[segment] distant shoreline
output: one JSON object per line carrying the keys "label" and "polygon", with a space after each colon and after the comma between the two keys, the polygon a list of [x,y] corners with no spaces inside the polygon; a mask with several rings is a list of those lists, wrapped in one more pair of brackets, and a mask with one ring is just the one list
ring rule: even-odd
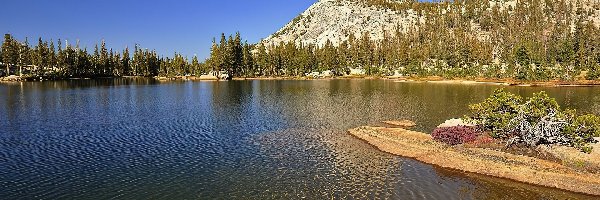
{"label": "distant shoreline", "polygon": [[455,84],[473,84],[496,85],[512,86],[527,87],[585,87],[600,86],[600,80],[587,80],[565,81],[556,80],[544,81],[523,81],[511,79],[444,79],[437,77],[428,77],[424,78],[403,78],[395,79],[395,82],[423,82],[432,83]]}
{"label": "distant shoreline", "polygon": [[[324,80],[347,79],[381,79],[388,80],[400,83],[407,82],[416,82],[414,83],[422,82],[429,83],[452,84],[464,84],[468,85],[472,84],[493,85],[515,86],[524,87],[585,87],[600,86],[600,80],[588,80],[566,81],[555,80],[545,81],[522,81],[510,79],[484,79],[480,78],[472,79],[446,79],[439,77],[410,77],[388,76],[338,76],[319,78],[315,78],[303,76],[298,77],[294,76],[277,76],[273,77],[236,77],[231,80]],[[215,78],[211,79],[205,79],[193,76],[186,77],[174,77],[170,78],[164,77],[154,77],[155,79],[164,80],[212,80],[216,81],[219,80]]]}
{"label": "distant shoreline", "polygon": [[[346,79],[383,79],[393,81],[399,83],[428,83],[451,84],[460,84],[471,85],[475,84],[488,85],[518,86],[519,87],[589,87],[600,86],[600,80],[587,80],[565,81],[556,80],[544,81],[525,81],[510,79],[484,79],[480,78],[470,79],[445,79],[441,77],[407,77],[385,76],[338,76],[319,78],[315,78],[303,76],[276,76],[272,77],[236,77],[231,80],[323,80]],[[180,76],[170,77],[157,77],[134,76],[110,77],[101,77],[63,78],[51,78],[29,77],[22,78],[17,76],[12,76],[10,77],[0,77],[0,82],[21,82],[62,80],[102,79],[111,78],[152,78],[161,81],[175,81],[180,80],[203,81],[223,81],[215,77]]]}

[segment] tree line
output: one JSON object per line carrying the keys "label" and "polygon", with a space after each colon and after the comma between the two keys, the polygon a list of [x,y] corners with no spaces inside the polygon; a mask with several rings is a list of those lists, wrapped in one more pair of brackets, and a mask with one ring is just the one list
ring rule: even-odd
{"label": "tree line", "polygon": [[[513,6],[490,6],[489,1],[478,0],[426,3],[411,1],[400,2],[369,0],[366,5],[395,9],[399,11],[416,10],[419,18],[427,19],[422,21],[418,20],[414,26],[404,27],[400,23],[395,30],[386,32],[382,40],[371,40],[369,33],[345,33],[347,38],[335,47],[330,40],[321,46],[292,42],[275,44],[259,43],[253,48],[253,66],[237,65],[246,76],[296,76],[313,71],[331,70],[338,75],[347,74],[350,68],[363,68],[367,75],[384,75],[396,72],[411,76],[440,76],[448,78],[492,78],[499,79],[508,78],[522,80],[573,80],[582,75],[587,79],[598,79],[600,75],[600,38],[599,29],[591,18],[600,6],[587,7],[572,1],[522,0]],[[212,51],[218,55],[223,51]]]}
{"label": "tree line", "polygon": [[78,41],[75,46],[65,43],[58,39],[56,47],[53,40],[46,41],[39,38],[37,44],[32,47],[27,38],[22,43],[9,34],[4,34],[4,41],[0,50],[0,60],[5,66],[4,71],[5,75],[22,75],[26,77],[42,77],[51,79],[70,78],[120,77],[123,76],[143,76],[147,77],[160,76],[175,76],[198,75],[207,71],[203,63],[199,62],[197,56],[194,56],[191,61],[179,53],[175,53],[172,57],[162,57],[154,50],[143,49],[136,43],[132,53],[127,46],[122,52],[107,49],[105,41],[101,41],[100,45],[96,44],[91,52],[86,48],[80,48]]}

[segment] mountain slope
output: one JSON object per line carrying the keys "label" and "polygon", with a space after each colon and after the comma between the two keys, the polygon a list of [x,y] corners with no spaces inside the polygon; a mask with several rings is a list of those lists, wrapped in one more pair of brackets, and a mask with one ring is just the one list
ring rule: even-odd
{"label": "mountain slope", "polygon": [[328,38],[335,46],[341,41],[347,40],[349,35],[353,33],[358,37],[361,32],[369,32],[372,39],[382,39],[385,31],[394,31],[398,25],[405,27],[413,26],[419,18],[414,11],[410,10],[404,14],[398,11],[394,11],[390,9],[383,9],[373,6],[369,6],[361,2],[329,0],[321,0],[314,4],[301,14],[277,32],[264,40],[267,44],[271,43],[276,45],[280,42],[286,42],[293,41],[297,43],[324,45]]}
{"label": "mountain slope", "polygon": [[[518,6],[516,1],[506,1],[502,0],[492,1],[466,1],[466,3],[423,3],[383,0],[320,0],[313,5],[278,31],[263,40],[262,43],[266,45],[277,45],[281,42],[286,43],[292,41],[298,44],[316,44],[322,47],[328,39],[336,46],[342,41],[348,40],[350,33],[359,38],[362,33],[367,32],[372,40],[382,40],[385,33],[393,34],[397,29],[404,33],[432,20],[438,20],[449,17],[452,10],[460,9],[459,21],[469,24],[471,33],[477,35],[482,39],[487,38],[490,34],[488,30],[482,30],[482,26],[488,26],[486,19],[493,19],[493,12],[506,13],[511,17],[517,17],[517,7],[527,7],[522,5],[528,4],[542,6],[542,10],[549,12],[543,14],[543,19],[553,24],[559,20],[556,16],[567,12],[571,13],[570,24],[574,24],[580,15],[586,15],[585,20],[589,20],[597,26],[600,22],[600,0],[568,0],[563,2],[566,8],[562,8],[562,1],[520,1]],[[473,15],[465,18],[464,15]]]}

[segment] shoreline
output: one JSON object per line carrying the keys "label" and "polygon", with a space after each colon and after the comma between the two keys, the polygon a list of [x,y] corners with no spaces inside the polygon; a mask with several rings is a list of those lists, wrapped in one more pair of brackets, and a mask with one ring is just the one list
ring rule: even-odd
{"label": "shoreline", "polygon": [[410,82],[423,82],[428,83],[451,84],[456,84],[475,85],[473,84],[490,85],[515,86],[518,87],[589,87],[600,86],[600,80],[587,80],[565,81],[556,80],[542,81],[522,81],[511,79],[444,79],[440,77],[434,77],[414,78],[408,77],[406,78],[399,78],[394,81],[399,83]]}
{"label": "shoreline", "polygon": [[504,152],[491,149],[460,146],[450,146],[434,141],[429,134],[409,130],[401,128],[393,128],[364,126],[348,130],[349,134],[368,143],[381,151],[400,156],[411,158],[429,164],[444,168],[507,179],[524,183],[560,189],[584,194],[600,196],[600,172],[589,172],[575,169],[566,163],[559,163],[547,160]]}
{"label": "shoreline", "polygon": [[[511,79],[483,79],[479,78],[475,79],[445,79],[441,77],[409,77],[387,76],[339,76],[319,78],[314,78],[302,76],[297,77],[291,76],[276,76],[274,77],[236,77],[231,79],[236,81],[247,80],[325,80],[348,79],[379,79],[392,81],[398,83],[422,83],[445,84],[483,85],[515,86],[516,87],[591,87],[600,86],[600,80],[587,80],[565,81],[554,80],[546,81],[522,81]],[[105,77],[101,77],[67,78],[57,78],[41,79],[37,77],[27,77],[23,78],[16,76],[10,77],[0,77],[0,82],[29,82],[42,81],[65,80],[81,80],[115,78],[150,78],[162,81],[177,81],[181,80],[188,81],[225,81],[214,77],[181,76],[171,77],[163,77],[157,76],[153,77],[137,76]]]}

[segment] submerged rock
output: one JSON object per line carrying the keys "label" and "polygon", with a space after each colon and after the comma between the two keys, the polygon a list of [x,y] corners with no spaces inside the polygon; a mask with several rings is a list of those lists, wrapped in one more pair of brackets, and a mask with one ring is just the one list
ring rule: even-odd
{"label": "submerged rock", "polygon": [[411,127],[416,126],[416,123],[412,121],[408,120],[399,120],[397,121],[383,121],[383,123],[391,125],[399,126],[404,127]]}

